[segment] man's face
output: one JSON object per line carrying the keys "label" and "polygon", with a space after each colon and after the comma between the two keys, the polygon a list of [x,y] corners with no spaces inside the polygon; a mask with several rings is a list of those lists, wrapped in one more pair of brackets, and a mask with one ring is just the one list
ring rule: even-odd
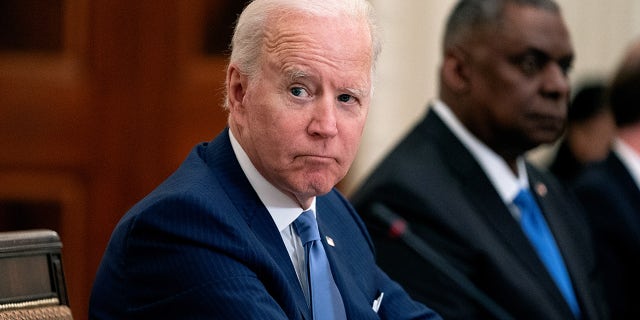
{"label": "man's face", "polygon": [[567,75],[573,59],[573,51],[568,32],[560,15],[552,12],[525,6],[509,5],[505,10],[505,18],[497,32],[487,34],[470,46],[470,92],[475,115],[474,132],[495,149],[513,147],[525,151],[541,144],[553,142],[561,134],[566,118],[570,87]]}
{"label": "man's face", "polygon": [[338,18],[308,18],[304,20],[299,16],[290,16],[278,21],[268,32],[261,59],[261,70],[256,78],[247,81],[246,90],[239,106],[231,108],[231,116],[240,129],[238,133],[234,132],[256,168],[268,181],[306,207],[314,196],[327,193],[345,176],[356,154],[370,102],[371,88],[371,40],[365,23]]}

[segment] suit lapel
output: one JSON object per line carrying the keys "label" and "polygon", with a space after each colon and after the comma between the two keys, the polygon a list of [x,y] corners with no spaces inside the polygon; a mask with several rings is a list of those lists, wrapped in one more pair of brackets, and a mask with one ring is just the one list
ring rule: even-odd
{"label": "suit lapel", "polygon": [[615,211],[617,212],[618,220],[627,225],[629,241],[636,244],[640,243],[640,232],[636,231],[640,228],[640,186],[637,184],[629,170],[615,152],[611,152],[609,156],[603,164],[604,168],[602,168],[605,179],[602,183],[608,186],[611,192],[608,193],[607,197],[609,201],[615,202],[618,207]]}
{"label": "suit lapel", "polygon": [[[574,236],[573,232],[581,232],[588,227],[580,225],[586,222],[580,217],[577,219],[573,218],[571,214],[580,213],[576,208],[571,207],[567,207],[568,204],[563,205],[562,199],[557,199],[555,193],[564,194],[556,188],[560,187],[544,181],[540,173],[529,164],[527,170],[529,174],[529,180],[532,191],[538,202],[561,253],[566,267],[569,273],[576,296],[581,306],[584,315],[597,314],[596,310],[592,310],[594,304],[590,288],[591,284],[590,273],[595,267],[593,260],[585,259],[584,252],[585,243],[579,243]],[[560,292],[557,290],[552,290],[555,292]]]}
{"label": "suit lapel", "polygon": [[369,270],[353,271],[353,259],[358,259],[351,250],[358,245],[353,246],[349,243],[353,238],[353,230],[350,226],[350,213],[342,208],[335,205],[337,199],[326,199],[330,197],[335,197],[335,192],[317,198],[317,214],[321,240],[328,257],[334,279],[344,302],[347,319],[378,319],[370,307],[373,300],[369,301],[367,290],[372,288],[365,288],[370,282],[362,280],[366,273],[375,272],[375,270]]}
{"label": "suit lapel", "polygon": [[[333,277],[340,292],[342,297],[347,315],[351,314],[350,305],[345,301],[351,301],[349,298],[349,292],[355,289],[345,285],[344,270],[341,260],[336,253],[335,242],[338,238],[336,236],[341,226],[339,224],[335,224],[336,219],[332,218],[335,212],[330,211],[333,209],[320,197],[318,197],[316,205],[317,217],[321,241],[325,249],[330,265]],[[327,237],[331,239],[333,245],[329,245]],[[343,245],[343,244],[338,241],[339,245]]]}
{"label": "suit lapel", "polygon": [[434,120],[427,124],[435,137],[433,141],[438,144],[438,148],[442,151],[451,172],[459,178],[454,180],[461,181],[460,186],[463,193],[460,198],[468,200],[470,209],[477,213],[492,230],[510,250],[530,271],[538,276],[545,276],[537,270],[543,267],[517,222],[514,218],[478,162],[462,143],[446,126],[436,113],[428,115]]}
{"label": "suit lapel", "polygon": [[303,314],[305,319],[311,319],[312,317],[297,276],[292,264],[291,259],[285,247],[280,234],[275,224],[269,214],[265,207],[257,209],[248,222],[258,239],[267,250],[274,261],[274,264],[279,266],[287,279],[287,283],[290,287],[295,301],[300,314]]}
{"label": "suit lapel", "polygon": [[548,293],[555,296],[559,299],[563,299],[553,280],[547,272],[545,267],[519,225],[516,221],[482,168],[474,157],[433,111],[428,117],[434,118],[427,125],[435,138],[431,140],[438,144],[438,148],[442,151],[451,172],[458,177],[463,194],[461,199],[468,199],[471,210],[478,214],[491,229],[493,233],[502,239],[502,242],[521,263],[523,267],[540,280],[539,285],[543,286]]}
{"label": "suit lapel", "polygon": [[520,226],[491,183],[486,175],[474,160],[473,164],[477,168],[468,167],[469,170],[460,170],[460,178],[465,187],[466,197],[470,201],[473,208],[484,220],[492,229],[495,234],[502,239],[501,243],[503,243],[530,273],[534,274],[538,279],[544,279],[540,283],[549,283],[553,281],[550,277],[544,270],[546,270],[539,257],[522,230]]}
{"label": "suit lapel", "polygon": [[286,285],[290,287],[289,291],[292,295],[300,314],[306,319],[312,318],[294,268],[279,231],[269,213],[260,200],[257,194],[250,184],[239,164],[232,149],[227,128],[213,141],[206,151],[205,160],[215,173],[222,185],[226,186],[227,195],[248,224],[256,238],[256,244],[264,247],[273,260],[272,264],[280,269],[286,279]]}
{"label": "suit lapel", "polygon": [[[640,212],[640,188],[633,178],[631,174],[620,158],[619,158],[615,152],[611,152],[604,164],[612,177],[621,188],[626,193],[624,197],[620,196],[626,200],[619,200],[622,201],[629,201],[634,208],[635,213]],[[631,219],[631,221],[635,221],[635,219]]]}

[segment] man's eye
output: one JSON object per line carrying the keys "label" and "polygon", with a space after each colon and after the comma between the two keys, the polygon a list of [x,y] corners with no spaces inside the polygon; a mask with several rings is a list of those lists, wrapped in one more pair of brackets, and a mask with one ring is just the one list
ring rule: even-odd
{"label": "man's eye", "polygon": [[523,73],[529,75],[533,75],[539,72],[542,68],[542,66],[543,62],[535,56],[533,55],[527,55],[523,57],[522,58],[519,64],[521,69]]}
{"label": "man's eye", "polygon": [[549,56],[543,52],[536,50],[529,50],[519,55],[514,56],[509,59],[513,65],[519,69],[524,75],[529,76],[534,76],[542,71],[545,67],[551,60]]}
{"label": "man's eye", "polygon": [[297,97],[300,97],[307,96],[307,94],[306,90],[300,87],[292,87],[290,90],[291,94]]}
{"label": "man's eye", "polygon": [[559,65],[564,75],[568,75],[572,67],[572,60],[570,59],[564,59],[559,62]]}
{"label": "man's eye", "polygon": [[337,99],[341,102],[346,103],[352,102],[354,99],[354,97],[348,94],[340,94]]}

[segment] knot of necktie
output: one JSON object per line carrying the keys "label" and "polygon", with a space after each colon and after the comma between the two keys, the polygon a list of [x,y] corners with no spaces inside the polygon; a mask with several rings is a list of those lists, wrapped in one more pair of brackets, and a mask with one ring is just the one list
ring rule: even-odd
{"label": "knot of necktie", "polygon": [[305,246],[308,242],[320,240],[320,237],[317,222],[312,210],[305,211],[294,221],[294,225],[303,244]]}
{"label": "knot of necktie", "polygon": [[533,196],[530,191],[526,189],[522,189],[517,195],[513,201],[514,204],[521,210],[521,214],[524,214],[532,210],[532,208],[536,208],[537,204]]}

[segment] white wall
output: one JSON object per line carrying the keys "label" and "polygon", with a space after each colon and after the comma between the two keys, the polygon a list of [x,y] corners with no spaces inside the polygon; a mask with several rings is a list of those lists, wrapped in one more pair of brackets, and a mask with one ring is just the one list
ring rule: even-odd
{"label": "white wall", "polygon": [[[455,0],[371,0],[376,8],[384,34],[384,46],[379,62],[373,100],[359,153],[349,174],[342,184],[343,190],[348,194],[353,190],[375,165],[424,113],[429,100],[436,96],[437,70],[440,62],[441,36],[447,14],[454,4]],[[572,36],[577,58],[571,76],[574,83],[585,77],[608,75],[615,67],[624,49],[633,38],[640,36],[640,0],[557,0],[561,7]],[[549,148],[542,148],[532,155],[543,160]]]}

